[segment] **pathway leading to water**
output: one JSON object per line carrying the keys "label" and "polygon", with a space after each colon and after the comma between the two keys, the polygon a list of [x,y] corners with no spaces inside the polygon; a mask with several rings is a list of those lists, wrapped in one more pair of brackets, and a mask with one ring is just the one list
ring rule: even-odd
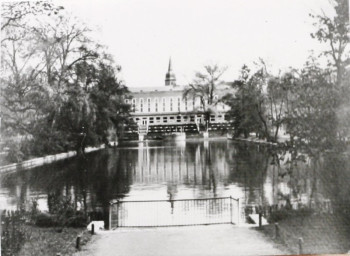
{"label": "pathway leading to water", "polygon": [[273,242],[257,231],[251,228],[231,225],[214,225],[210,226],[177,227],[165,228],[129,229],[121,229],[109,232],[108,231],[102,232],[93,237],[93,240],[75,256],[85,255],[89,256],[96,255],[112,256],[119,255],[160,255],[257,255],[276,255],[287,254],[287,252],[276,247]]}

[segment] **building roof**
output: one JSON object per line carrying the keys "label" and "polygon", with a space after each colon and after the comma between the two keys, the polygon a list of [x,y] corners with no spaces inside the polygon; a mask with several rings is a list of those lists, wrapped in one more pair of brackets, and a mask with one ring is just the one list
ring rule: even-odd
{"label": "building roof", "polygon": [[147,92],[155,92],[153,91],[162,92],[181,91],[183,90],[183,86],[179,86],[174,88],[173,87],[159,86],[157,87],[130,87],[128,88],[130,92],[134,93]]}

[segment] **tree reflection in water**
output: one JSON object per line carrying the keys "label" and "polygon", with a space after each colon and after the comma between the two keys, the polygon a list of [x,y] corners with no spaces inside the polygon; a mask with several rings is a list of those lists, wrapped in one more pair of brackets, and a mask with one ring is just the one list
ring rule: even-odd
{"label": "tree reflection in water", "polygon": [[152,142],[137,144],[128,144],[115,148],[87,154],[87,160],[76,158],[62,161],[30,170],[1,175],[1,197],[2,208],[13,209],[25,208],[29,210],[32,198],[38,200],[38,207],[42,210],[51,210],[55,203],[56,198],[69,197],[76,208],[82,208],[87,214],[93,212],[93,217],[108,220],[109,208],[109,201],[126,197],[128,200],[197,198],[230,196],[241,199],[242,205],[285,205],[292,208],[302,204],[314,206],[330,199],[336,209],[342,211],[350,204],[348,183],[350,179],[349,156],[329,154],[325,156],[315,169],[310,161],[301,162],[281,160],[281,154],[268,147],[222,140],[223,141],[191,142],[176,144],[168,142]]}

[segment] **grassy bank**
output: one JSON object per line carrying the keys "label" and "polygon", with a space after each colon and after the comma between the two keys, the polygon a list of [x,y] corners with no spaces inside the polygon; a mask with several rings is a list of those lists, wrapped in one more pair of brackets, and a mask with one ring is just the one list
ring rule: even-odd
{"label": "grassy bank", "polygon": [[20,228],[24,238],[23,242],[18,243],[19,236],[15,237],[11,237],[12,241],[7,241],[10,243],[5,244],[8,239],[2,239],[2,250],[1,254],[5,256],[9,255],[13,256],[17,255],[24,256],[59,255],[72,255],[79,250],[76,249],[76,240],[79,235],[80,237],[80,245],[83,246],[90,240],[91,234],[84,228],[68,228],[60,229],[52,227],[39,227],[32,225],[25,225]]}
{"label": "grassy bank", "polygon": [[276,242],[282,244],[288,248],[291,253],[299,253],[299,246],[298,242],[299,238],[302,238],[302,250],[303,254],[312,254],[347,253],[350,249],[350,219],[344,215],[328,214],[312,214],[308,216],[291,216],[278,222],[279,230],[279,236],[275,238],[275,225],[271,224],[263,227],[260,231],[271,238]]}
{"label": "grassy bank", "polygon": [[87,231],[86,226],[88,222],[88,218],[84,212],[74,210],[71,205],[71,201],[60,198],[56,198],[55,205],[51,205],[51,213],[38,211],[36,201],[33,201],[32,211],[19,210],[15,211],[7,211],[5,210],[1,212],[1,255],[5,256],[28,255],[71,255],[76,252],[76,245],[77,237],[80,236],[80,245],[84,245],[90,239],[90,235]]}
{"label": "grassy bank", "polygon": [[79,234],[81,237],[81,245],[85,244],[90,240],[91,236],[86,230],[85,228],[64,228],[63,230],[59,230],[56,228],[44,228],[33,226],[26,226],[26,233],[28,234],[28,238],[22,247],[18,254],[22,256],[56,255],[59,253],[63,256],[64,255],[73,255],[77,251],[76,247],[76,239]]}

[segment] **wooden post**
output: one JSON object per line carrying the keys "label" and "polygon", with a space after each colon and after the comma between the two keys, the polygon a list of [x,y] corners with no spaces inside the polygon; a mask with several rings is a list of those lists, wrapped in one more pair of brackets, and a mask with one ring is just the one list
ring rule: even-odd
{"label": "wooden post", "polygon": [[79,250],[80,250],[80,245],[81,237],[79,236],[77,236],[76,243],[76,249]]}
{"label": "wooden post", "polygon": [[237,219],[237,224],[241,223],[240,222],[240,213],[241,215],[240,210],[240,202],[238,197],[237,202],[237,216],[238,214]]}
{"label": "wooden post", "polygon": [[259,215],[259,228],[263,227],[262,226],[262,213],[260,210]]}
{"label": "wooden post", "polygon": [[93,223],[91,226],[91,235],[94,235],[95,229],[95,227]]}
{"label": "wooden post", "polygon": [[279,224],[277,223],[275,223],[275,239],[278,239],[280,235],[279,232]]}
{"label": "wooden post", "polygon": [[230,196],[230,223],[233,224],[232,221],[232,196]]}
{"label": "wooden post", "polygon": [[302,247],[303,243],[303,239],[301,238],[298,239],[299,254],[299,255],[303,254],[303,248]]}
{"label": "wooden post", "polygon": [[111,224],[112,220],[112,202],[110,202],[109,209],[109,220],[108,227],[109,225],[109,230],[111,230],[111,226],[112,222]]}
{"label": "wooden post", "polygon": [[116,213],[117,219],[116,224],[117,222],[116,227],[120,226],[119,225],[119,200],[117,200],[117,208]]}

